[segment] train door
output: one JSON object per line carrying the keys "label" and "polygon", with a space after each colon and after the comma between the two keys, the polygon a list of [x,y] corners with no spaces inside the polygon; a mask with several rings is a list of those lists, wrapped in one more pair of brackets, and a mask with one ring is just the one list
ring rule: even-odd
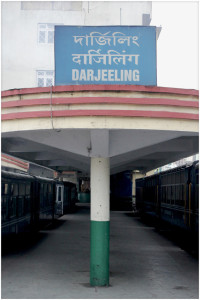
{"label": "train door", "polygon": [[63,206],[64,190],[64,185],[58,184],[56,186],[56,201],[55,210],[55,214],[59,215],[63,215]]}

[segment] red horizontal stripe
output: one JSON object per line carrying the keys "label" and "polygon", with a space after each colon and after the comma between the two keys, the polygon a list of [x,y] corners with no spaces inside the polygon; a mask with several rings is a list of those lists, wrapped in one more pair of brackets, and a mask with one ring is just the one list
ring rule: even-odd
{"label": "red horizontal stripe", "polygon": [[[136,91],[143,92],[164,93],[168,93],[189,95],[193,95],[198,96],[200,91],[192,89],[187,89],[173,88],[152,86],[128,85],[67,85],[63,86],[53,86],[52,90],[55,92],[77,91]],[[16,89],[4,91],[2,91],[2,97],[12,96],[17,95],[29,94],[46,93],[50,93],[51,89],[50,87],[41,87],[39,88],[34,88]]]}
{"label": "red horizontal stripe", "polygon": [[19,107],[28,106],[45,105],[49,105],[51,101],[50,99],[43,98],[41,99],[37,99],[23,100],[19,100],[3,102],[2,101],[1,106],[2,108]]}
{"label": "red horizontal stripe", "polygon": [[[117,104],[128,104],[149,105],[158,105],[175,106],[190,107],[194,107],[198,108],[199,107],[199,103],[195,101],[186,101],[174,99],[156,98],[140,98],[110,97],[72,97],[68,98],[69,97],[65,98],[53,98],[52,100],[52,104],[54,105],[71,104],[69,105],[84,104],[99,104],[104,103],[108,104],[112,103]],[[29,106],[44,105],[48,105],[51,103],[51,99],[42,98],[42,99],[19,100],[4,102],[2,102],[1,107],[4,108],[16,107]]]}
{"label": "red horizontal stripe", "polygon": [[[155,111],[145,111],[125,110],[64,110],[60,111],[54,111],[53,113],[53,117],[62,117],[95,116],[100,116],[123,117],[141,117],[166,118],[187,119],[194,120],[198,120],[199,116],[198,114],[182,113],[171,112]],[[37,111],[35,112],[26,112],[14,113],[2,114],[2,120],[24,119],[33,118],[50,118],[51,116],[51,112],[49,111]]]}
{"label": "red horizontal stripe", "polygon": [[1,117],[2,120],[6,120],[19,119],[36,118],[49,117],[51,117],[51,112],[49,111],[37,111],[35,112],[24,112],[14,113],[2,114]]}
{"label": "red horizontal stripe", "polygon": [[14,165],[18,166],[27,170],[28,169],[28,165],[26,166],[20,164],[6,159],[2,158],[2,161],[9,163],[13,165]]}
{"label": "red horizontal stripe", "polygon": [[28,166],[28,163],[22,162],[22,161],[12,157],[8,156],[4,154],[1,154],[2,157],[8,159],[12,161],[14,161],[21,164],[25,166]]}

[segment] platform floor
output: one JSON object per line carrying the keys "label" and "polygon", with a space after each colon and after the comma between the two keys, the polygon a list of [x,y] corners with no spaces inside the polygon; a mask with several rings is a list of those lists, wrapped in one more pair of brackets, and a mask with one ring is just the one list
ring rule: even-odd
{"label": "platform floor", "polygon": [[173,242],[157,232],[154,228],[141,222],[139,218],[125,212],[111,212],[110,260],[110,287],[90,287],[89,282],[90,240],[90,224],[89,207],[79,207],[79,211],[71,215],[66,215],[59,219],[55,228],[48,228],[39,233],[33,240],[26,239],[27,245],[21,241],[16,242],[11,249],[4,250],[2,254],[2,283],[1,287],[3,299],[13,298],[28,299],[94,299],[117,299],[128,298],[133,299],[182,298],[190,299],[198,298],[198,286],[199,282],[198,275],[198,260]]}

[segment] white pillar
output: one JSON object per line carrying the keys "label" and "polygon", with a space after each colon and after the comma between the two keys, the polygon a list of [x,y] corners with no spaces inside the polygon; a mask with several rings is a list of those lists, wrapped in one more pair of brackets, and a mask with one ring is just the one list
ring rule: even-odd
{"label": "white pillar", "polygon": [[98,158],[94,157],[96,158],[91,158],[91,177],[90,175],[91,183],[91,248],[90,271],[90,282],[92,286],[100,286],[109,285],[109,238],[110,216],[110,165],[109,158]]}

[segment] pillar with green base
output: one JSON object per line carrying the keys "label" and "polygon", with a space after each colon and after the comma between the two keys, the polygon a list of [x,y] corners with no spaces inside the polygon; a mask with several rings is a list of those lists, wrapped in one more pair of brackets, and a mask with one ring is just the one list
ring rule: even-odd
{"label": "pillar with green base", "polygon": [[110,217],[110,203],[109,199],[110,189],[110,171],[109,158],[100,158],[92,157],[91,160],[91,220],[91,242],[90,265],[90,282],[91,286],[109,286],[109,239]]}

